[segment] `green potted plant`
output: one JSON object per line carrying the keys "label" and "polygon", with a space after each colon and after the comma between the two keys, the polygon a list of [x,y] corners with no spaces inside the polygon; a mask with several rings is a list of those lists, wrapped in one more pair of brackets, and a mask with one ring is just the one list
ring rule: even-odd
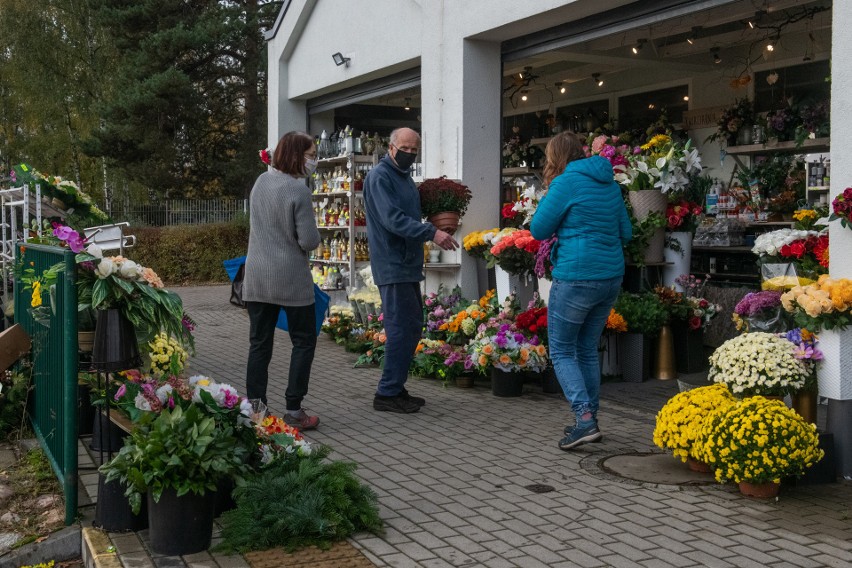
{"label": "green potted plant", "polygon": [[167,555],[186,555],[206,550],[211,542],[214,502],[218,482],[229,477],[239,477],[246,471],[249,448],[240,442],[235,424],[218,420],[200,404],[192,404],[184,409],[181,405],[145,417],[149,419],[140,421],[116,457],[100,468],[107,481],[120,480],[134,512],[140,511],[143,494],[147,494],[151,543],[154,552]]}
{"label": "green potted plant", "polygon": [[419,186],[419,191],[422,215],[440,230],[453,234],[458,227],[460,218],[464,215],[470,202],[472,195],[468,187],[458,182],[443,176],[439,178],[430,178],[423,181]]}
{"label": "green potted plant", "polygon": [[618,335],[619,352],[623,354],[623,362],[622,367],[623,379],[628,382],[641,382],[650,376],[650,353],[651,343],[645,339],[657,336],[669,317],[668,309],[654,292],[638,293],[621,292],[614,307],[615,311],[623,317],[627,325],[627,332]]}

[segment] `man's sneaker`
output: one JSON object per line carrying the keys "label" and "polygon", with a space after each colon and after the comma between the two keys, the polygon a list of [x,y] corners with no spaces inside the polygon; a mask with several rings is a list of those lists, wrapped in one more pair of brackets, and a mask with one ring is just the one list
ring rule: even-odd
{"label": "man's sneaker", "polygon": [[583,427],[575,426],[568,435],[561,440],[558,444],[559,448],[563,450],[570,450],[586,443],[594,442],[601,439],[602,435],[595,423],[587,427]]}
{"label": "man's sneaker", "polygon": [[308,430],[315,429],[318,425],[320,421],[319,416],[309,416],[304,410],[300,410],[299,414],[295,416],[286,413],[283,417],[284,422],[290,426],[302,430]]}
{"label": "man's sneaker", "polygon": [[374,410],[406,414],[411,413],[415,413],[420,410],[421,405],[411,399],[401,395],[391,397],[375,395],[373,405]]}
{"label": "man's sneaker", "polygon": [[[570,435],[573,430],[576,427],[573,425],[566,425],[564,429],[564,435],[566,436]],[[591,441],[591,443],[600,443],[604,440],[602,440],[602,436],[599,437]]]}
{"label": "man's sneaker", "polygon": [[426,400],[424,398],[413,396],[405,389],[403,389],[398,396],[400,396],[414,402],[420,406],[424,406],[426,404]]}

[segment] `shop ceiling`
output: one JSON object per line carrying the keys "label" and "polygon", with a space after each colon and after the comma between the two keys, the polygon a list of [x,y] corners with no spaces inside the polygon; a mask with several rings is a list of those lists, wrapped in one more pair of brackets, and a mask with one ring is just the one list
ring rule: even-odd
{"label": "shop ceiling", "polygon": [[[600,33],[593,39],[564,40],[568,45],[513,59],[504,64],[503,92],[507,108],[512,101],[517,107],[522,94],[528,94],[531,101],[543,101],[542,96],[576,95],[582,89],[588,97],[591,85],[601,80],[605,83],[615,76],[644,69],[649,82],[661,70],[679,73],[681,77],[715,71],[719,72],[721,80],[728,81],[751,74],[755,67],[763,67],[774,58],[792,63],[823,57],[830,53],[832,0],[738,0],[691,14],[671,18],[613,33]],[[398,106],[403,105],[420,106],[420,88],[411,88],[369,100],[367,104]],[[548,30],[542,30],[542,35],[557,35],[559,29],[570,30],[571,23]],[[766,48],[771,42],[776,51],[768,52]]]}
{"label": "shop ceiling", "polygon": [[[516,104],[520,96],[527,93],[532,100],[538,91],[546,91],[552,95],[564,89],[569,94],[577,87],[587,93],[594,84],[622,74],[644,70],[649,80],[660,71],[680,73],[682,77],[719,70],[721,80],[731,80],[751,74],[755,66],[765,65],[772,60],[809,60],[830,52],[831,28],[831,0],[740,0],[696,13],[626,30],[508,61],[504,65],[503,93],[505,98]],[[767,49],[768,44],[773,44],[773,52]]]}

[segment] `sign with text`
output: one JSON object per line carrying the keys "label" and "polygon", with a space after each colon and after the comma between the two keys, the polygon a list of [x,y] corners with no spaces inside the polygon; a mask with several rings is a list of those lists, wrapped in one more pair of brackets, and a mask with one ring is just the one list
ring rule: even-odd
{"label": "sign with text", "polygon": [[724,106],[717,106],[691,110],[683,112],[683,120],[685,129],[692,129],[703,128],[712,126],[716,126],[726,107]]}

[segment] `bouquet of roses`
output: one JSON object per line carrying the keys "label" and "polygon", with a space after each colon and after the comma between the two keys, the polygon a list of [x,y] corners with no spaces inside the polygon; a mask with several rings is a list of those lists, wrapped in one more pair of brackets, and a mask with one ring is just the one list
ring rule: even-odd
{"label": "bouquet of roses", "polygon": [[640,148],[631,146],[620,141],[618,136],[597,135],[597,136],[591,135],[584,149],[588,156],[599,155],[607,159],[612,165],[614,170],[620,172],[624,172],[629,166],[628,156],[642,152]]}
{"label": "bouquet of roses", "polygon": [[668,204],[666,213],[667,227],[668,231],[685,231],[694,233],[700,222],[703,211],[703,207],[697,203],[681,199],[679,201]]}
{"label": "bouquet of roses", "polygon": [[832,213],[829,219],[831,221],[836,220],[840,220],[841,225],[845,228],[852,228],[852,187],[848,187],[832,201]]}
{"label": "bouquet of roses", "polygon": [[548,308],[538,298],[536,292],[536,298],[530,302],[527,310],[517,315],[515,321],[516,327],[528,336],[538,336],[539,340],[545,345],[547,345],[547,314]]}
{"label": "bouquet of roses", "polygon": [[833,279],[826,275],[822,275],[816,283],[805,286],[796,286],[781,296],[781,303],[785,310],[793,315],[794,319],[799,326],[812,331],[817,331],[824,329],[844,328],[852,322],[852,280],[846,279]]}
{"label": "bouquet of roses", "polygon": [[541,243],[532,237],[528,230],[516,230],[502,237],[491,247],[490,252],[494,258],[494,262],[507,272],[512,274],[523,275],[534,272],[535,268],[536,255]]}

